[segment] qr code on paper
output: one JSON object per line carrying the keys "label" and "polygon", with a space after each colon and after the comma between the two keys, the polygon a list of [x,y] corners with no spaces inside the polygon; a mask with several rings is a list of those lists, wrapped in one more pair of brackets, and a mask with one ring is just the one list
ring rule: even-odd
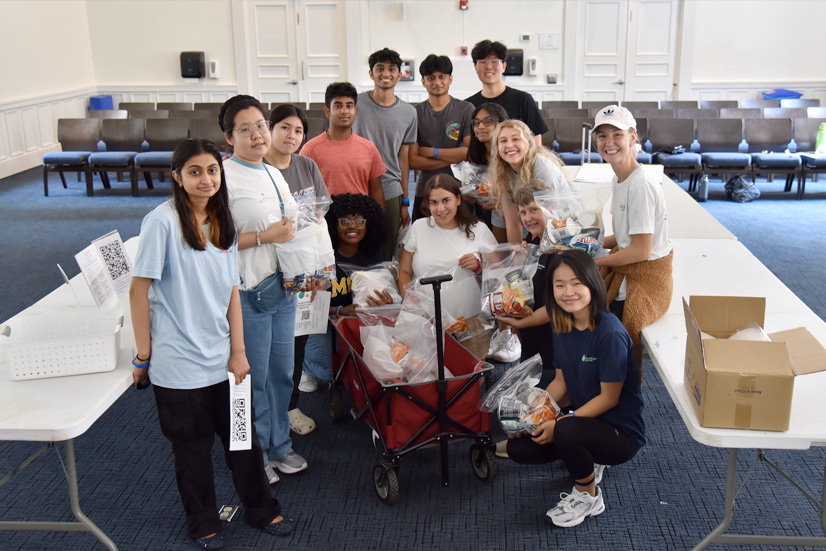
{"label": "qr code on paper", "polygon": [[99,249],[110,275],[112,280],[116,280],[120,277],[128,274],[130,270],[129,265],[122,248],[119,242],[114,242],[102,245]]}
{"label": "qr code on paper", "polygon": [[311,314],[311,312],[307,310],[308,311],[301,311],[300,313],[301,317],[301,321],[306,321],[310,320]]}
{"label": "qr code on paper", "polygon": [[242,398],[233,399],[232,409],[233,407],[233,413],[231,421],[232,440],[239,441],[247,441],[247,430],[248,430],[246,418],[246,401]]}

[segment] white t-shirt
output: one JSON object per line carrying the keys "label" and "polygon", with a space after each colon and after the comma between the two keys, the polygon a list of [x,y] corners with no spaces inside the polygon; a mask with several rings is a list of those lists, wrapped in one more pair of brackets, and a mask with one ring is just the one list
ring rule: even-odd
{"label": "white t-shirt", "polygon": [[[288,185],[279,171],[270,165],[253,165],[240,160],[233,156],[224,162],[224,166],[229,196],[229,205],[238,234],[263,231],[282,218],[281,205],[283,201],[285,216],[295,218],[296,206]],[[279,269],[275,244],[262,244],[261,247],[254,246],[238,252],[238,263],[242,282],[240,288],[245,290],[253,288]]]}
{"label": "white t-shirt", "polygon": [[[149,372],[151,382],[160,387],[178,389],[204,388],[227,380],[228,362],[230,354],[230,335],[227,315],[232,289],[238,282],[238,272],[236,243],[225,251],[217,249],[208,239],[204,251],[195,250],[183,241],[178,214],[170,200],[159,206],[145,216],[141,226],[140,241],[132,275],[153,280],[149,290],[152,362]],[[202,230],[208,235],[208,224]]]}
{"label": "white t-shirt", "polygon": [[[653,234],[653,246],[649,260],[655,260],[668,255],[672,248],[668,238],[667,219],[667,210],[661,183],[646,172],[643,165],[639,165],[624,182],[619,183],[616,176],[612,179],[613,192],[611,210],[613,229],[619,250],[630,246],[632,234]],[[625,300],[625,283],[624,281],[616,300]]]}
{"label": "white t-shirt", "polygon": [[494,249],[498,243],[488,227],[482,223],[472,225],[473,239],[468,239],[464,232],[458,228],[447,230],[441,228],[433,222],[431,216],[417,220],[413,223],[404,243],[404,248],[413,254],[412,265],[415,279],[447,273],[455,269],[454,280],[442,285],[441,300],[445,309],[456,318],[462,317],[469,318],[481,312],[481,291],[474,274],[468,270],[458,267],[459,258],[468,253],[486,252]]}

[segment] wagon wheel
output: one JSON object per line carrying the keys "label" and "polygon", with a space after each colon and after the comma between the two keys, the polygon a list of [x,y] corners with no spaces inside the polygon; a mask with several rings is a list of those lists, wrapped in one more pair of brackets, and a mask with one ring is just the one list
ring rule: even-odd
{"label": "wagon wheel", "polygon": [[343,418],[342,391],[340,386],[334,383],[329,387],[329,398],[330,416],[334,422],[340,422]]}
{"label": "wagon wheel", "polygon": [[397,474],[393,467],[383,462],[378,462],[374,468],[373,476],[375,487],[380,499],[384,504],[389,505],[395,502],[399,495],[399,486]]}
{"label": "wagon wheel", "polygon": [[487,481],[492,479],[498,475],[498,463],[495,456],[493,448],[484,446],[480,444],[473,444],[470,449],[470,458],[472,467],[476,476],[482,480]]}

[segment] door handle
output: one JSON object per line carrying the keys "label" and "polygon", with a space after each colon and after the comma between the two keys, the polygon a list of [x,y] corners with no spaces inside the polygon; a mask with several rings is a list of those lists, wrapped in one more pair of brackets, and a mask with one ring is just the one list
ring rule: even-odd
{"label": "door handle", "polygon": [[619,80],[614,82],[615,84],[624,85],[624,80],[620,79],[622,80]]}
{"label": "door handle", "polygon": [[298,83],[298,81],[297,80],[293,80],[286,83],[292,85],[297,85]]}

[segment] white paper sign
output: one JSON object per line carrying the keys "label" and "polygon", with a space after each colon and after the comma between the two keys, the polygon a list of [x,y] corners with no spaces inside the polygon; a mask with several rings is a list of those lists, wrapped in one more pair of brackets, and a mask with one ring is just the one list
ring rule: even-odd
{"label": "white paper sign", "polygon": [[252,446],[251,437],[252,426],[251,415],[251,375],[248,374],[240,384],[235,384],[235,374],[228,371],[230,408],[230,451],[245,450],[250,450]]}
{"label": "white paper sign", "polygon": [[313,301],[310,300],[310,292],[305,292],[299,293],[296,315],[295,332],[295,336],[326,333],[331,299],[331,292],[327,291],[318,291]]}
{"label": "white paper sign", "polygon": [[102,308],[115,307],[122,299],[127,298],[131,282],[132,265],[117,229],[93,241],[91,245],[75,255],[76,260],[98,306]]}

